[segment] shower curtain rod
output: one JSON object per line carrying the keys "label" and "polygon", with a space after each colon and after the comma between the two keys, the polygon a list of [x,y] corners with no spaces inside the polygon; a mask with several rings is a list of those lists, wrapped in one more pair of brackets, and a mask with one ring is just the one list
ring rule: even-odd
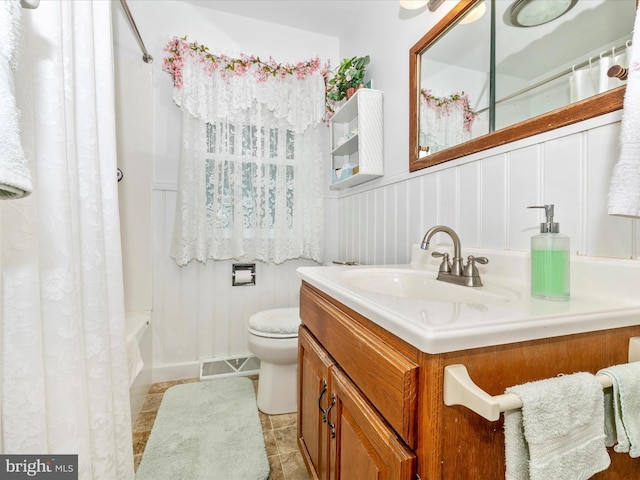
{"label": "shower curtain rod", "polygon": [[[143,59],[145,63],[152,63],[154,58],[150,55],[145,46],[133,17],[125,0],[120,0],[124,11],[139,45],[143,53]],[[21,7],[28,9],[35,9],[39,7],[40,0],[20,0]]]}
{"label": "shower curtain rod", "polygon": [[146,63],[153,63],[153,58],[148,52],[145,46],[133,17],[125,0],[120,0],[124,11],[143,54],[143,61]]}
{"label": "shower curtain rod", "polygon": [[[598,61],[605,56],[612,56],[616,50],[626,49],[630,47],[632,43],[629,39],[624,45],[614,47],[610,50],[603,52],[598,56],[589,58],[589,59],[575,65],[559,73],[511,94],[495,102],[497,104],[510,100],[518,96],[569,74],[573,72],[574,70],[582,68],[589,65],[594,61]],[[478,114],[490,109],[486,107],[475,112]]]}

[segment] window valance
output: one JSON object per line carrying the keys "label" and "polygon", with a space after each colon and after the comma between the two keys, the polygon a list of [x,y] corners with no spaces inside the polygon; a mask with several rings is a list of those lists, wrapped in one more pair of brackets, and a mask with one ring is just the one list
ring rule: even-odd
{"label": "window valance", "polygon": [[262,61],[259,57],[242,55],[238,58],[210,54],[203,45],[188,42],[184,39],[174,38],[165,49],[171,54],[164,59],[164,69],[172,75],[174,82],[173,98],[176,104],[195,118],[211,123],[224,119],[241,118],[248,109],[268,109],[279,120],[286,119],[290,130],[300,134],[323,121],[326,111],[325,78],[329,66],[321,67],[319,58],[295,64],[278,64],[272,59]]}

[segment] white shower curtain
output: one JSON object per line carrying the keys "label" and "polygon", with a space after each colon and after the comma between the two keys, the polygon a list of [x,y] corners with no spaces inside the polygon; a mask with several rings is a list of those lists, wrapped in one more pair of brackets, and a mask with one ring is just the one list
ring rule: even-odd
{"label": "white shower curtain", "polygon": [[30,160],[34,184],[32,196],[0,203],[0,452],[7,454],[78,454],[79,480],[130,480],[134,477],[125,340],[124,308],[117,191],[113,65],[110,2],[103,0],[68,1],[50,0],[22,13],[22,38],[16,86],[17,107],[21,110],[22,141],[26,158]]}
{"label": "white shower curtain", "polygon": [[575,102],[609,90],[624,84],[625,82],[617,78],[612,78],[608,77],[607,73],[610,67],[614,65],[620,65],[627,68],[627,48],[623,49],[615,49],[610,52],[604,52],[599,57],[593,58],[589,64],[581,68],[572,70],[570,77],[570,102]]}

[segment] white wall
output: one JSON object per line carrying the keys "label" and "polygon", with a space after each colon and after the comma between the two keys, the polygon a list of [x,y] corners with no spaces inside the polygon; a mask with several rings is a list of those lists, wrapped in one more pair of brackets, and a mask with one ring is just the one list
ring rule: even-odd
{"label": "white wall", "polygon": [[[183,268],[177,267],[168,254],[172,233],[177,190],[181,120],[180,112],[173,102],[170,76],[162,70],[163,50],[170,38],[185,36],[209,47],[211,52],[236,55],[244,53],[266,57],[271,56],[280,62],[307,60],[317,56],[334,64],[339,61],[338,39],[229,14],[177,1],[129,1],[128,4],[147,48],[155,60],[150,67],[142,62],[140,51],[118,2],[113,3],[116,58],[122,83],[128,90],[120,96],[119,120],[131,125],[151,125],[153,133],[152,162],[145,173],[152,189],[151,226],[142,236],[149,239],[145,254],[152,253],[152,265],[141,266],[138,257],[131,255],[125,261],[139,266],[132,269],[140,277],[141,271],[153,276],[153,382],[197,376],[200,360],[249,354],[246,342],[247,319],[253,313],[265,309],[298,305],[299,280],[295,272],[297,266],[314,264],[309,261],[291,261],[279,266],[257,263],[257,285],[249,287],[231,287],[231,261],[209,262],[205,265],[194,262]],[[138,97],[145,98],[151,92],[152,108],[128,108],[127,102]],[[135,162],[135,134],[134,139],[122,147],[122,156]],[[134,282],[130,282],[129,296],[133,305],[141,296]],[[124,244],[134,242],[139,232],[123,230]],[[139,212],[141,205],[130,197],[123,208]],[[151,70],[148,79],[141,78],[136,71],[147,68]],[[139,200],[146,194],[141,190]]]}
{"label": "white wall", "polygon": [[118,119],[116,125],[118,148],[118,165],[124,176],[118,185],[120,218],[122,237],[123,271],[125,295],[125,311],[130,312],[151,312],[153,303],[152,252],[152,179],[150,173],[153,167],[153,67],[137,59],[119,59],[116,70],[116,92]]}
{"label": "white wall", "polygon": [[[196,375],[198,359],[240,354],[246,351],[246,319],[251,312],[270,307],[297,305],[299,280],[295,276],[296,261],[277,267],[258,264],[258,287],[230,287],[231,262],[195,264],[179,269],[168,256],[176,194],[180,125],[178,110],[172,102],[169,76],[161,71],[162,49],[171,36],[188,36],[219,52],[270,55],[281,61],[306,59],[318,55],[337,64],[340,58],[370,54],[369,78],[373,78],[375,87],[384,91],[384,142],[385,176],[344,192],[326,192],[327,260],[348,259],[370,264],[407,263],[411,245],[419,242],[427,228],[437,223],[457,228],[464,246],[528,250],[528,238],[535,233],[541,216],[524,208],[529,204],[554,203],[562,231],[572,236],[572,249],[583,255],[636,258],[640,243],[640,232],[636,221],[606,215],[606,200],[609,176],[617,156],[620,112],[411,174],[408,168],[408,88],[409,48],[457,2],[449,0],[434,13],[425,10],[417,14],[401,10],[396,0],[363,0],[360,20],[338,39],[199,8],[174,1],[130,1],[130,7],[155,61],[153,65],[153,153],[154,381]],[[141,58],[133,36],[122,26],[117,29],[117,60]]]}

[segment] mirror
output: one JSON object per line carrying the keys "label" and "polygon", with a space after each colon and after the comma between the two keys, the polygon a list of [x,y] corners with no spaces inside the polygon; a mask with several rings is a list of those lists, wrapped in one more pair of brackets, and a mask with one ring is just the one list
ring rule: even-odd
{"label": "mirror", "polygon": [[410,172],[620,109],[623,104],[627,62],[637,4],[635,0],[460,0],[448,14],[410,49]]}

